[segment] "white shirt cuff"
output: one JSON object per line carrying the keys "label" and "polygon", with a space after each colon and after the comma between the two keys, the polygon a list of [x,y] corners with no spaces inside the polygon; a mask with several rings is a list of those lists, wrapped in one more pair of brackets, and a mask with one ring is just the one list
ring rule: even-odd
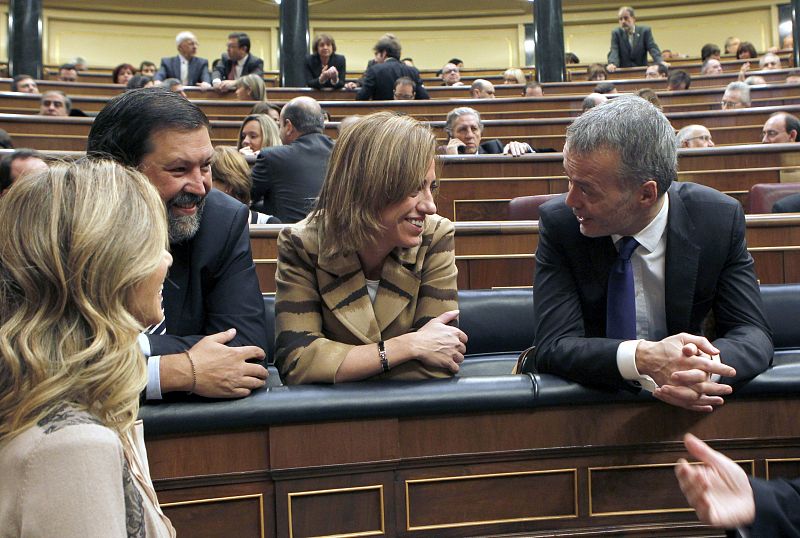
{"label": "white shirt cuff", "polygon": [[216,78],[212,80],[212,85],[218,85],[216,84],[221,83],[221,79],[220,78]]}
{"label": "white shirt cuff", "polygon": [[659,387],[650,376],[640,374],[636,367],[635,358],[637,346],[643,340],[631,340],[624,341],[618,346],[616,358],[618,369],[622,377],[627,380],[632,381],[643,389],[652,392]]}
{"label": "white shirt cuff", "polygon": [[160,360],[161,356],[153,356],[148,358],[148,377],[146,389],[146,398],[150,400],[159,399],[157,400],[163,399],[160,386]]}

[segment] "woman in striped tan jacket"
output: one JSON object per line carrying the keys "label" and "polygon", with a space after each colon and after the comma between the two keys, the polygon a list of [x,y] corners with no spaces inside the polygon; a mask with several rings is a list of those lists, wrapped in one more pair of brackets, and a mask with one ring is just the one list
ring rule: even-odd
{"label": "woman in striped tan jacket", "polygon": [[345,382],[369,378],[415,379],[447,377],[458,371],[465,349],[466,335],[456,327],[458,312],[453,223],[437,215],[433,195],[438,185],[435,174],[435,138],[428,127],[407,116],[383,111],[358,120],[340,132],[316,208],[304,221],[282,231],[278,241],[278,255],[276,307],[276,362],[286,384]]}

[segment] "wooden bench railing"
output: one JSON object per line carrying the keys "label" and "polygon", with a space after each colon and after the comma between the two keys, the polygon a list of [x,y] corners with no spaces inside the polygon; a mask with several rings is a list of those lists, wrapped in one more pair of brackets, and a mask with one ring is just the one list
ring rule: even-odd
{"label": "wooden bench railing", "polygon": [[[535,263],[534,254],[538,244],[538,223],[534,221],[509,221],[505,222],[456,222],[456,262],[459,270],[458,285],[459,289],[479,289],[499,287],[532,286]],[[788,215],[746,215],[748,248],[754,258],[757,276],[762,284],[800,282],[800,214]],[[251,244],[262,291],[267,293],[275,291],[274,275],[277,263],[277,236],[284,225],[250,225]]]}

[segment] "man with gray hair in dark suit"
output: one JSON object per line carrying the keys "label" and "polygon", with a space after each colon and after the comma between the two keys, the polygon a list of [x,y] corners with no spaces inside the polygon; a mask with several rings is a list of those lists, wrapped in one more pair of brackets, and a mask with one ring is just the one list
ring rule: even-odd
{"label": "man with gray hair in dark suit", "polygon": [[176,35],[176,44],[179,55],[172,57],[165,57],[161,59],[161,66],[153,79],[159,83],[169,78],[179,79],[184,86],[199,86],[203,89],[211,88],[211,80],[208,68],[208,60],[196,56],[199,44],[197,39],[192,32],[185,31]]}

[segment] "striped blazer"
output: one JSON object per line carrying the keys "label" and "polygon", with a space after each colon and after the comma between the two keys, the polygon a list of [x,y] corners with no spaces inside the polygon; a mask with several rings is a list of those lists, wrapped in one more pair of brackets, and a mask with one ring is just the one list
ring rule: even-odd
{"label": "striped blazer", "polygon": [[[320,257],[320,238],[315,223],[306,219],[291,227],[284,228],[278,239],[278,262],[276,274],[276,363],[286,384],[333,383],[337,370],[352,347],[389,339],[418,329],[434,317],[457,308],[457,274],[454,251],[454,226],[450,221],[437,215],[426,217],[420,246],[409,249],[395,248],[385,261],[375,302],[371,304],[359,258],[356,254]],[[428,367],[416,360],[410,360],[375,378],[416,379],[448,377],[452,375],[448,370]]]}

